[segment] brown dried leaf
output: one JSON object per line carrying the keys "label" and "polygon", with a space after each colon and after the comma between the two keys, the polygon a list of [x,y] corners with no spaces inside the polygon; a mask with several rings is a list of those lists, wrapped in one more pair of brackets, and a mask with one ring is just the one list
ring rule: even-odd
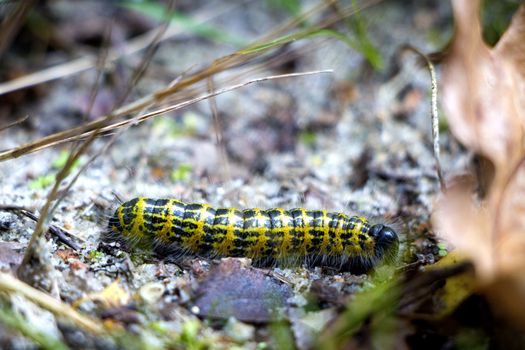
{"label": "brown dried leaf", "polygon": [[519,32],[523,30],[523,5],[501,45],[492,51],[482,40],[479,16],[480,2],[457,0],[452,2],[456,25],[456,33],[451,52],[445,63],[443,82],[443,90],[444,104],[450,123],[451,130],[460,141],[469,148],[489,158],[501,173],[510,164],[516,164],[523,153],[523,137],[525,133],[525,110],[522,106],[523,89],[518,88],[524,84],[516,62],[523,62],[523,50],[514,51]]}
{"label": "brown dried leaf", "polygon": [[516,71],[521,75],[521,79],[517,79],[517,83],[519,83],[521,87],[521,91],[522,103],[523,101],[523,87],[525,76],[525,55],[523,54],[525,51],[525,7],[523,4],[514,16],[511,25],[498,42],[494,50],[499,57],[505,57],[514,64]]}
{"label": "brown dried leaf", "polygon": [[473,260],[480,280],[488,284],[504,277],[508,281],[517,281],[514,292],[525,291],[525,279],[521,277],[525,262],[525,4],[521,5],[507,31],[493,50],[483,43],[479,18],[480,2],[456,0],[452,2],[456,25],[456,32],[451,53],[445,62],[443,82],[444,105],[449,119],[451,130],[460,141],[471,150],[490,160],[494,167],[494,179],[486,190],[486,196],[482,202],[476,201],[474,195],[474,180],[464,181],[453,184],[439,201],[433,219],[434,224],[442,236]]}
{"label": "brown dried leaf", "polygon": [[200,284],[196,294],[197,298],[195,304],[199,311],[199,316],[210,319],[227,319],[233,316],[240,321],[254,323],[266,323],[280,318],[279,309],[286,308],[286,301],[291,295],[290,287],[269,276],[266,272],[256,269],[243,267],[240,259],[223,259],[220,265],[213,269],[205,280]]}

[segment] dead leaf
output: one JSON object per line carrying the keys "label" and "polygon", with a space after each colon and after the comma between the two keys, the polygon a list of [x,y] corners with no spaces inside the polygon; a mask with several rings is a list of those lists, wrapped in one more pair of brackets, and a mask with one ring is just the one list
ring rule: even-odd
{"label": "dead leaf", "polygon": [[521,5],[516,14],[514,15],[512,23],[496,45],[495,50],[499,56],[505,57],[512,62],[522,79],[516,79],[521,88],[522,93],[521,98],[523,103],[523,91],[525,75],[525,59],[524,55],[525,47],[525,6]]}
{"label": "dead leaf", "polygon": [[507,56],[516,39],[516,33],[523,29],[523,5],[513,21],[512,26],[516,25],[520,30],[510,29],[502,38],[503,43],[492,51],[482,40],[480,20],[479,18],[480,4],[478,0],[469,1],[457,0],[452,2],[456,26],[456,32],[451,52],[445,63],[443,81],[443,100],[452,132],[468,148],[489,158],[500,172],[500,177],[505,177],[509,165],[515,165],[523,154],[523,137],[525,133],[525,109],[523,103],[523,78],[519,71],[519,66],[516,62],[522,62],[524,50],[518,51],[514,57]]}
{"label": "dead leaf", "polygon": [[286,306],[286,301],[291,295],[291,290],[289,286],[280,282],[266,273],[257,269],[243,267],[240,259],[224,259],[219,266],[210,271],[209,277],[200,284],[197,293],[196,305],[200,317],[225,320],[233,316],[242,322],[263,323],[275,320],[279,318],[278,310]]}
{"label": "dead leaf", "polygon": [[[494,48],[488,47],[482,39],[479,15],[480,0],[452,0],[456,31],[451,52],[445,61],[443,73],[443,102],[452,132],[466,147],[492,163],[493,179],[482,189],[485,194],[482,199],[476,198],[474,189],[481,184],[472,178],[465,178],[449,186],[449,190],[438,200],[433,218],[434,226],[441,235],[474,262],[478,280],[491,300],[497,303],[497,308],[518,319],[525,329],[525,312],[518,301],[525,299],[525,277],[522,272],[525,267],[525,4],[521,4],[508,29]],[[482,172],[482,176],[489,172],[487,166]]]}

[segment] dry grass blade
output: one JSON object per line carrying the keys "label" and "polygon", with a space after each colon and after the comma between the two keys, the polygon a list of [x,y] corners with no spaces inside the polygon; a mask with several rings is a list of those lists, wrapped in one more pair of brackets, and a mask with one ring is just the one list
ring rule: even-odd
{"label": "dry grass blade", "polygon": [[[38,71],[34,73],[11,80],[6,82],[0,83],[0,95],[27,88],[36,85],[55,80],[83,72],[96,67],[96,57],[87,56],[65,63]],[[147,48],[157,35],[158,30],[154,29],[129,41],[127,45],[123,48],[113,49],[109,50],[108,57],[108,64],[125,56],[134,54]],[[296,26],[301,23],[307,18],[327,7],[327,4],[321,3],[306,13],[298,17],[260,39],[260,43],[268,40]],[[197,13],[193,16],[195,20],[205,22],[219,16],[232,10],[232,7],[239,5],[233,5],[230,7],[226,7],[221,11],[217,13],[216,6],[210,6],[210,8]],[[172,38],[182,33],[181,29],[177,27],[169,27],[159,40],[159,42]],[[339,17],[331,17],[323,22],[322,26],[330,26],[339,20]],[[374,0],[362,5],[361,9],[369,7],[381,2],[381,0]],[[342,11],[342,15],[349,16],[355,13],[355,9],[346,8]],[[193,82],[186,82],[183,86],[189,86]]]}
{"label": "dry grass blade", "polygon": [[99,321],[90,318],[90,317],[80,314],[70,306],[60,301],[55,299],[49,295],[34,288],[28,285],[6,273],[0,272],[0,291],[8,293],[17,293],[21,295],[56,315],[63,317],[69,320],[77,326],[91,333],[99,335],[106,333]]}
{"label": "dry grass blade", "polygon": [[0,126],[0,132],[1,132],[10,128],[14,126],[22,123],[26,120],[27,120],[29,116],[25,116],[21,118],[20,118],[13,122],[9,123],[6,125]]}
{"label": "dry grass blade", "polygon": [[90,145],[89,139],[81,145],[76,152],[72,152],[68,158],[64,166],[56,176],[55,182],[51,190],[47,196],[46,202],[41,211],[41,215],[38,220],[25,252],[24,257],[18,269],[20,271],[26,268],[32,257],[34,252],[35,241],[49,228],[49,224],[51,217],[51,213],[50,209],[53,201],[57,196],[60,185],[68,174],[73,165]]}
{"label": "dry grass blade", "polygon": [[[323,70],[286,74],[257,78],[244,82],[214,91],[214,92],[199,96],[190,100],[158,109],[139,116],[132,119],[128,119],[120,122],[117,122],[100,129],[101,132],[106,132],[134,124],[140,123],[160,115],[187,107],[188,106],[196,103],[219,95],[228,92],[256,83],[261,82],[286,78],[295,77],[299,77],[318,74],[329,73],[333,73],[333,70]],[[89,133],[83,135],[79,135],[71,139],[64,141],[70,141],[87,136]]]}
{"label": "dry grass blade", "polygon": [[133,75],[125,93],[123,95],[120,102],[118,104],[119,106],[124,103],[145,73],[153,56],[158,49],[162,39],[166,36],[167,30],[168,32],[170,22],[170,18],[175,8],[175,0],[170,0],[168,4],[167,10],[164,17],[164,23],[156,32],[154,36],[153,36],[145,54],[139,66],[134,70]]}
{"label": "dry grass blade", "polygon": [[[22,262],[18,268],[18,272],[22,275],[27,268],[33,256],[35,243],[38,238],[46,231],[50,228],[49,223],[56,208],[62,197],[57,201],[54,207],[51,207],[52,203],[57,197],[60,185],[65,178],[69,173],[75,163],[95,139],[96,137],[96,129],[92,136],[83,143],[79,145],[73,146],[73,149],[66,161],[66,163],[55,177],[55,182],[51,190],[48,194],[44,205],[41,211],[41,215],[38,219],[34,230],[25,252]],[[95,102],[96,93],[99,87],[100,77],[97,77],[93,89],[91,102]],[[99,61],[100,72],[104,64],[104,60],[107,56],[103,52]],[[71,186],[75,182],[73,181],[68,185]],[[67,192],[65,190],[63,197]],[[88,109],[92,109],[90,105]]]}

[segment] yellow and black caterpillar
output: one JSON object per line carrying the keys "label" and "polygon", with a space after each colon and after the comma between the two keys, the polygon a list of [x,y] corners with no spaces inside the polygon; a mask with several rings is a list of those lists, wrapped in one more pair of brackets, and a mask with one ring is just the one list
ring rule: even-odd
{"label": "yellow and black caterpillar", "polygon": [[324,210],[309,210],[302,208],[287,210],[276,208],[265,210],[257,209],[213,208],[205,204],[187,203],[174,199],[156,199],[140,197],[121,204],[110,219],[108,228],[112,235],[127,246],[139,246],[145,249],[151,249],[163,255],[173,255],[189,253],[210,257],[250,257],[257,263],[265,264],[270,261],[278,262],[302,259],[309,264],[334,266],[357,273],[365,272],[385,260],[390,260],[397,255],[398,245],[398,237],[394,230],[381,224],[371,225],[364,217],[328,212]]}

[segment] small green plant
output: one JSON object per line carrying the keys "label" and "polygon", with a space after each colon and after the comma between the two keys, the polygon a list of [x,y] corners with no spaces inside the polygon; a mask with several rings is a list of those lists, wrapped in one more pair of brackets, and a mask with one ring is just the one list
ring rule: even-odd
{"label": "small green plant", "polygon": [[[61,169],[65,166],[68,159],[70,155],[70,152],[65,150],[61,150],[58,157],[53,160],[52,163],[52,167],[57,170]],[[71,172],[72,171],[78,168],[80,164],[79,160],[75,161],[71,168]]]}
{"label": "small green plant", "polygon": [[55,179],[55,174],[46,174],[48,175],[43,175],[30,182],[29,187],[33,190],[38,190],[43,189],[49,186],[54,183]]}
{"label": "small green plant", "polygon": [[184,163],[179,165],[176,169],[172,171],[171,176],[171,180],[174,182],[186,182],[190,179],[191,173],[193,169],[192,165]]}
{"label": "small green plant", "polygon": [[355,15],[350,17],[347,21],[349,29],[355,34],[355,38],[348,36],[346,41],[350,46],[363,55],[370,64],[375,70],[381,70],[384,66],[381,54],[371,41],[368,35],[367,26],[364,18],[359,10],[356,0],[352,0],[352,5],[355,11]]}
{"label": "small green plant", "polygon": [[269,327],[270,333],[276,349],[285,350],[291,350],[295,349],[295,343],[292,331],[290,327],[289,323],[282,321],[272,323]]}
{"label": "small green plant", "polygon": [[313,131],[304,131],[300,133],[300,138],[301,142],[309,146],[313,146],[315,144],[317,137],[316,133]]}
{"label": "small green plant", "polygon": [[443,257],[448,255],[448,251],[446,245],[447,244],[440,242],[442,243],[438,243],[437,246],[439,250],[438,253],[439,256]]}
{"label": "small green plant", "polygon": [[88,260],[94,261],[92,260],[97,260],[103,257],[104,255],[105,254],[97,250],[91,250],[87,256]]}
{"label": "small green plant", "polygon": [[154,120],[153,125],[154,131],[162,135],[168,134],[172,137],[184,136],[188,136],[195,135],[199,127],[200,120],[198,115],[192,112],[185,112],[181,117],[176,119],[167,117],[165,118],[158,118]]}
{"label": "small green plant", "polygon": [[[37,177],[35,180],[31,181],[29,185],[30,189],[34,190],[38,190],[43,189],[49,186],[55,182],[56,174],[52,173],[53,174],[48,174]],[[70,151],[63,150],[59,153],[58,157],[54,159],[51,163],[52,168],[58,171],[64,167],[70,155]],[[71,167],[70,172],[78,168],[81,162],[77,160]]]}
{"label": "small green plant", "polygon": [[[383,349],[391,349],[397,333],[395,314],[399,298],[399,288],[397,279],[391,279],[392,271],[387,271],[393,267],[385,267],[385,271],[379,271],[374,277],[372,286],[363,290],[355,295],[351,302],[347,306],[347,310],[340,315],[336,321],[331,327],[331,332],[320,338],[318,344],[318,348],[329,349],[339,349],[360,330],[362,326],[366,323],[370,333],[370,339],[372,343],[372,348]],[[387,275],[391,277],[388,279],[384,279]]]}

